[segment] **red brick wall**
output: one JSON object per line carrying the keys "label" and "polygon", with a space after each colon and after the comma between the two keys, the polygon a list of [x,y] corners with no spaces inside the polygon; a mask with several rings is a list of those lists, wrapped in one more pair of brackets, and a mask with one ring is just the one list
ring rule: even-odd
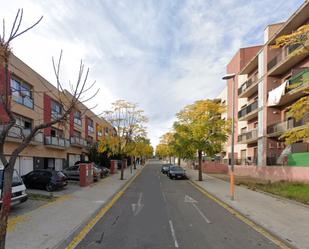
{"label": "red brick wall", "polygon": [[[44,107],[44,116],[43,114],[44,123],[50,122],[51,120],[51,97],[44,93],[44,99],[43,103]],[[50,136],[51,132],[51,127],[49,127],[44,129],[44,135],[46,136]]]}

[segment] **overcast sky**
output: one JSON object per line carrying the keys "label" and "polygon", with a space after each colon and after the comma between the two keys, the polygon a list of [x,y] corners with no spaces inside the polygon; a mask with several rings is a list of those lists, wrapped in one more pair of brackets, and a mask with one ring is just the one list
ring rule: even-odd
{"label": "overcast sky", "polygon": [[221,78],[225,71],[225,66],[240,47],[257,45],[263,42],[263,32],[267,24],[284,21],[302,4],[304,0],[158,0],[64,0],[35,1],[23,0],[0,0],[0,18],[5,18],[7,25],[11,22],[18,8],[24,8],[24,25],[29,24],[43,15],[43,20],[39,25],[12,44],[14,53],[42,76],[54,84],[55,80],[52,69],[51,57],[58,55],[62,48],[64,52],[62,72],[64,81],[69,79],[74,82],[80,59],[85,61],[86,66],[90,67],[90,80],[96,80],[101,92],[93,102],[99,104],[95,110],[97,114],[109,108],[110,103],[118,99],[124,99],[139,104],[149,118],[148,133],[153,145],[157,144],[160,136],[171,128],[176,113],[186,105],[200,99],[216,97],[224,87],[225,83]]}

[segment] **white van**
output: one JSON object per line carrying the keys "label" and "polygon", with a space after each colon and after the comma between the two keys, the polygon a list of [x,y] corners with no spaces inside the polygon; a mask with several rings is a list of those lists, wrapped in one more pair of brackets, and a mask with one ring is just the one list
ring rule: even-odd
{"label": "white van", "polygon": [[[12,187],[11,204],[12,206],[26,201],[28,197],[26,193],[26,188],[21,178],[16,170],[14,169],[13,177],[12,182]],[[0,197],[1,195],[2,185],[3,169],[5,168],[1,167],[0,168]],[[2,197],[0,200],[0,206],[2,203]]]}

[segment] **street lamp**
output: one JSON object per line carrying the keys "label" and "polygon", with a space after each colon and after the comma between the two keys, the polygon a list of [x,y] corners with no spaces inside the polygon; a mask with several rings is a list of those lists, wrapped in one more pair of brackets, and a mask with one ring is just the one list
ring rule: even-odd
{"label": "street lamp", "polygon": [[234,200],[235,195],[234,190],[234,142],[234,135],[235,117],[234,119],[235,111],[235,80],[236,74],[234,73],[230,74],[227,74],[221,79],[226,80],[232,79],[233,80],[232,83],[232,131],[231,150],[231,164],[230,183],[230,190],[231,200]]}

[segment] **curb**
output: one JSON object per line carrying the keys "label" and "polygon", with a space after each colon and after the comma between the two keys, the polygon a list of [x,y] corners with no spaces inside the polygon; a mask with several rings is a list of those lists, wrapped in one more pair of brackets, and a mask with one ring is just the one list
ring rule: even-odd
{"label": "curb", "polygon": [[[123,195],[125,191],[131,184],[141,173],[144,169],[145,165],[143,167],[136,171],[136,173],[126,182],[115,191],[108,199],[91,214],[86,218],[83,220],[81,224],[74,228],[68,236],[60,241],[54,246],[51,248],[56,249],[71,249],[75,248],[84,237],[83,235],[80,239],[79,239],[75,241],[74,240],[83,230],[85,228],[98,216],[103,209],[107,208],[107,210],[103,213],[105,214],[111,206],[110,207],[110,202],[115,198],[117,198],[115,202]],[[94,222],[90,227],[91,228],[98,222]],[[86,237],[86,235],[89,231],[85,234]]]}
{"label": "curb", "polygon": [[296,249],[296,247],[285,240],[275,233],[266,228],[261,224],[260,224],[256,221],[249,218],[239,210],[237,208],[233,207],[220,198],[213,194],[208,191],[193,180],[189,179],[189,183],[202,193],[215,202],[223,208],[229,212],[237,218],[265,237],[271,241],[280,248],[287,249]]}

